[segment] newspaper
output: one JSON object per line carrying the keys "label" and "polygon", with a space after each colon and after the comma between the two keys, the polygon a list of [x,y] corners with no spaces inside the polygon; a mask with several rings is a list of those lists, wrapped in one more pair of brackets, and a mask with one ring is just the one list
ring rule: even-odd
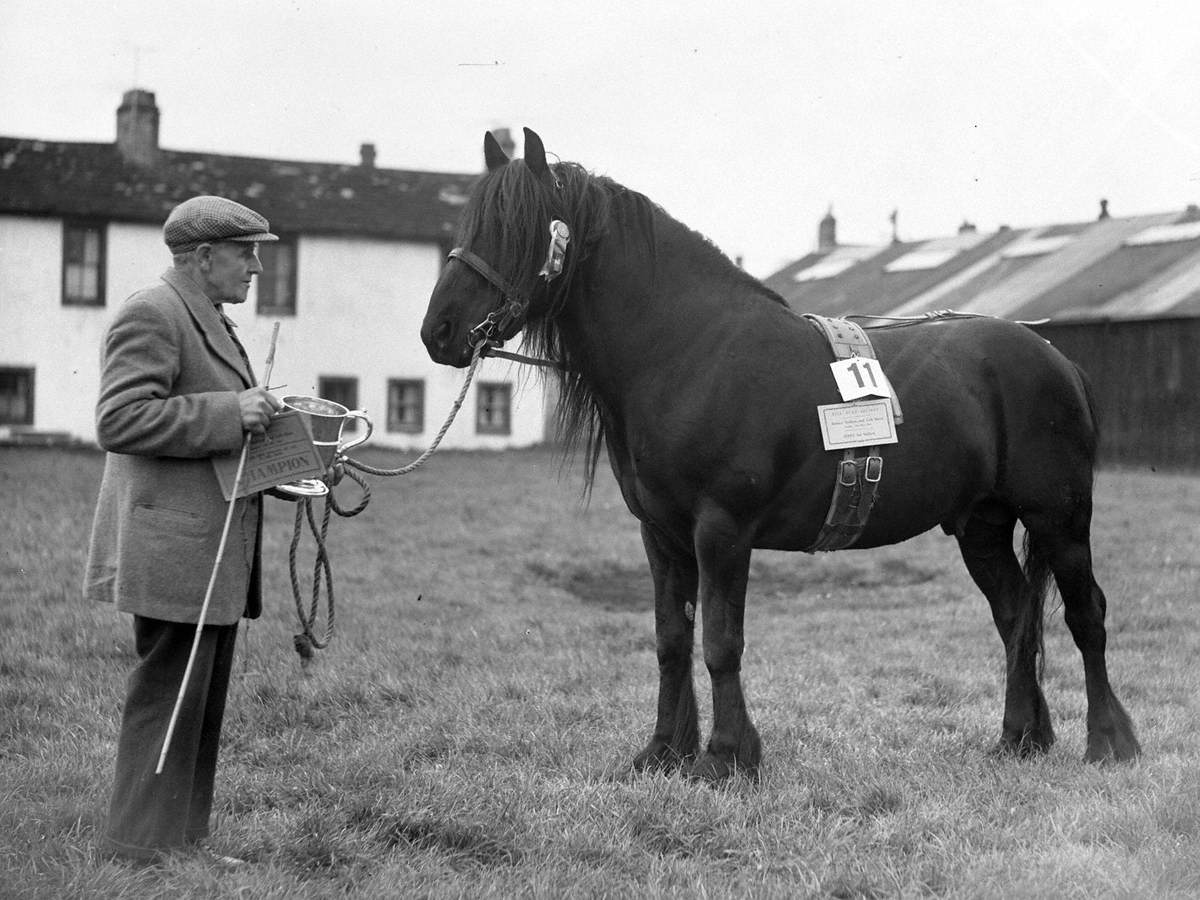
{"label": "newspaper", "polygon": [[[238,496],[243,497],[283,484],[303,479],[320,477],[325,474],[325,467],[313,443],[310,426],[305,416],[293,410],[286,410],[271,417],[266,433],[253,435],[250,442]],[[227,455],[213,458],[212,462],[224,496],[228,500],[231,496],[240,458],[240,450]]]}

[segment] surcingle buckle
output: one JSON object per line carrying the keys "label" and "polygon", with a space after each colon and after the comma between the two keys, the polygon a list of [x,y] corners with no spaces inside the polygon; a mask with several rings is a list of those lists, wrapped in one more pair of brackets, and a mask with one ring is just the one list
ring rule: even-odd
{"label": "surcingle buckle", "polygon": [[883,461],[882,456],[876,455],[869,455],[866,460],[864,478],[868,482],[877,484],[881,479]]}
{"label": "surcingle buckle", "polygon": [[840,463],[839,470],[839,483],[843,486],[849,488],[855,487],[857,483],[858,473],[857,465],[853,459],[845,459]]}

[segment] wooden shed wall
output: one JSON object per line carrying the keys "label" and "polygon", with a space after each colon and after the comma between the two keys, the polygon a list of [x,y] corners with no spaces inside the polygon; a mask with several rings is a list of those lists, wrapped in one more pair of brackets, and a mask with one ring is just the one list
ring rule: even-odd
{"label": "wooden shed wall", "polygon": [[1086,372],[1092,384],[1101,428],[1100,458],[1103,463],[1166,470],[1200,470],[1200,318],[1050,322],[1035,329]]}

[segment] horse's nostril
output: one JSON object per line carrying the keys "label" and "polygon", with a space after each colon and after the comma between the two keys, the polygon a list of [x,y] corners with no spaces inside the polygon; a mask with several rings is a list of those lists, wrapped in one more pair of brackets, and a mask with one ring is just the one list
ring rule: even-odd
{"label": "horse's nostril", "polygon": [[444,347],[448,342],[452,329],[451,324],[447,321],[443,321],[434,328],[432,332],[432,337],[437,344]]}

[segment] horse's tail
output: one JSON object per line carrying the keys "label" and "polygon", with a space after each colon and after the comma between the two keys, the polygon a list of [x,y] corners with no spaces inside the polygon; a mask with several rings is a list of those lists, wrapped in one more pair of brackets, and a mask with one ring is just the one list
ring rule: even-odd
{"label": "horse's tail", "polygon": [[1024,580],[1016,627],[1017,652],[1012,654],[1008,660],[1010,668],[1027,655],[1020,650],[1031,652],[1036,660],[1036,676],[1040,683],[1044,670],[1044,611],[1045,599],[1050,589],[1052,573],[1048,555],[1044,551],[1040,541],[1027,529],[1023,542],[1023,564]]}

